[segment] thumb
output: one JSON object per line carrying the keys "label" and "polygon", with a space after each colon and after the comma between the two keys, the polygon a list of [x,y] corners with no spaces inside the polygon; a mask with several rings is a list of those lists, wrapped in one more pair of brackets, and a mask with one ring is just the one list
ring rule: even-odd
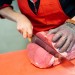
{"label": "thumb", "polygon": [[49,30],[48,34],[53,34],[57,33],[58,29],[59,28],[57,28]]}

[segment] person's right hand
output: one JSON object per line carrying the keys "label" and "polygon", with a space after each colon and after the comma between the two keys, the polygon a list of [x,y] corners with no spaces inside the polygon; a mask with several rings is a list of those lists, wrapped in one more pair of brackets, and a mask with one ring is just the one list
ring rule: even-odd
{"label": "person's right hand", "polygon": [[0,15],[5,18],[6,18],[15,22],[17,22],[17,29],[18,29],[20,33],[22,33],[24,38],[28,38],[27,37],[29,38],[32,37],[33,29],[33,27],[31,23],[28,18],[24,15],[20,13],[18,13],[12,10],[12,8],[8,7],[4,8],[0,10]]}
{"label": "person's right hand", "polygon": [[31,23],[28,18],[27,18],[24,16],[21,17],[19,16],[20,17],[17,21],[17,27],[18,31],[22,34],[24,38],[31,38],[33,33],[33,27]]}

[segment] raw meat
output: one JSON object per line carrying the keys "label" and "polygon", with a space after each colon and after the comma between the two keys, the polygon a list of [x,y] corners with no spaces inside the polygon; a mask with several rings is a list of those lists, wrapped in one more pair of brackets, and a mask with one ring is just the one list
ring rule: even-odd
{"label": "raw meat", "polygon": [[[41,47],[34,43],[30,43],[27,48],[28,50],[28,56],[31,62],[32,63],[36,66],[41,68],[45,68],[51,66],[54,62],[54,56],[50,54],[45,50]],[[35,46],[35,47],[34,48],[34,46]]]}
{"label": "raw meat", "polygon": [[[59,59],[55,57],[45,50],[45,49],[34,43],[30,43],[30,45],[29,43],[27,47],[29,60],[31,61],[31,63],[40,68],[44,68],[51,67],[53,64],[53,66],[58,64],[61,62],[58,60]],[[55,48],[54,45],[55,43],[52,42],[52,37],[55,35],[51,34],[53,35],[46,35],[46,32],[40,32],[36,34],[40,39],[41,37],[43,41],[44,40],[47,44],[51,46],[51,48],[57,51],[59,50]],[[70,60],[75,58],[75,44],[72,49],[68,52],[65,52],[61,54],[63,55],[68,59]]]}

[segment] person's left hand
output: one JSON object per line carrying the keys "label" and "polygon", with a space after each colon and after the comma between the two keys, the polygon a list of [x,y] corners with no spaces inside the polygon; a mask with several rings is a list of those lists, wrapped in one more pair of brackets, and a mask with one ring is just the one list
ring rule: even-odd
{"label": "person's left hand", "polygon": [[[58,51],[61,52],[72,50],[71,49],[75,42],[75,30],[73,29],[72,28],[73,25],[70,23],[65,23],[61,26],[60,26],[57,28],[49,30],[49,33],[47,34],[55,34],[52,40],[54,42],[56,42],[55,46],[57,49],[61,49]],[[71,27],[70,28],[70,26],[71,26]]]}

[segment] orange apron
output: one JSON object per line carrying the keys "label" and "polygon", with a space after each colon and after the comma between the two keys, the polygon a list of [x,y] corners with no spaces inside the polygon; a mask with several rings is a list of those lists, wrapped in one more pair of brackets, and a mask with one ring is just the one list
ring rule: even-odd
{"label": "orange apron", "polygon": [[60,4],[59,0],[40,0],[40,5],[39,6],[38,13],[36,14],[33,13],[28,4],[28,1],[26,0],[18,0],[18,4],[20,9],[22,13],[28,17],[32,23],[32,24],[34,28],[33,31],[34,29],[34,33],[41,31],[45,31],[50,29],[55,28],[59,26],[63,23],[65,22],[65,20],[69,18],[64,12],[62,9],[61,5]]}

